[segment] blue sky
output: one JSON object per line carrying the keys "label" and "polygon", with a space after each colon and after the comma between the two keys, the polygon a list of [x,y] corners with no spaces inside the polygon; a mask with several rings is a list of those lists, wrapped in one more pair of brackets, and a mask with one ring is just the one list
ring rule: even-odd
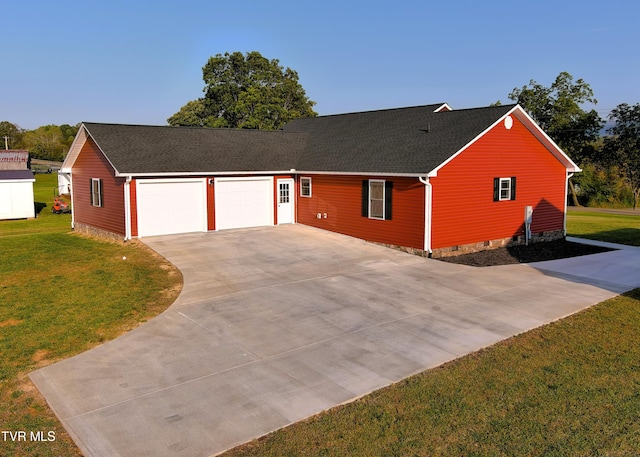
{"label": "blue sky", "polygon": [[183,104],[202,96],[202,68],[210,56],[220,53],[256,51],[297,71],[308,97],[317,102],[315,109],[320,115],[446,102],[455,108],[483,106],[499,100],[509,104],[508,93],[533,79],[548,87],[562,70],[591,84],[599,103],[595,107],[604,118],[618,103],[640,103],[640,3],[629,0],[591,1],[433,1],[321,1],[180,1],[41,1],[23,0],[4,2],[0,8],[3,69],[0,73],[0,117],[29,130],[45,124],[75,124],[82,121],[163,125]]}

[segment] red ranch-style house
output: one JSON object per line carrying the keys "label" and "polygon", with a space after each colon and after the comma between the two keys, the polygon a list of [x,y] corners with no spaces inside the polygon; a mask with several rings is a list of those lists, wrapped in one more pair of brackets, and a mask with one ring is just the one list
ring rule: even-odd
{"label": "red ranch-style house", "polygon": [[565,236],[567,179],[580,169],[540,128],[519,105],[453,110],[446,104],[422,106],[327,116],[294,120],[279,131],[238,130],[83,123],[61,170],[71,176],[74,230],[127,239],[139,237],[296,223],[304,224],[427,255],[441,256],[528,241],[557,239]]}

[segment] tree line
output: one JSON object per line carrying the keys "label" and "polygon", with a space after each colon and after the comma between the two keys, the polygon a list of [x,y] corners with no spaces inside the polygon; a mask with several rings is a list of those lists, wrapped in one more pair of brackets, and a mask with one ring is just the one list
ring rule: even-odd
{"label": "tree line", "polygon": [[67,124],[59,125],[47,125],[39,127],[33,130],[22,129],[17,125],[8,121],[0,121],[0,149],[19,149],[28,150],[32,158],[55,161],[63,161],[70,148],[79,128],[79,125],[72,126]]}

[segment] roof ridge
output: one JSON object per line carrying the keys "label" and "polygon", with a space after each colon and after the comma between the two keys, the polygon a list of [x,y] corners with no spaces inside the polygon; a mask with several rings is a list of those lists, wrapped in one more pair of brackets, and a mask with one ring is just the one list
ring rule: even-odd
{"label": "roof ridge", "polygon": [[154,124],[131,124],[121,123],[99,122],[94,122],[84,121],[80,124],[87,126],[95,125],[96,126],[122,127],[141,128],[175,129],[186,130],[212,131],[227,132],[263,132],[276,133],[278,132],[283,133],[282,129],[275,130],[255,129],[232,128],[228,127],[212,127],[190,126],[152,125]]}
{"label": "roof ridge", "polygon": [[519,104],[515,103],[512,103],[514,104],[494,105],[485,106],[477,107],[472,107],[440,111],[437,113],[451,113],[467,111],[472,111],[496,109],[503,109],[507,108],[509,109],[513,108]]}
{"label": "roof ridge", "polygon": [[[404,110],[420,108],[440,107],[447,103],[443,102],[441,103],[437,103],[422,105],[409,106],[390,108],[385,108],[368,110],[343,113],[337,113],[317,116],[317,118],[323,118],[344,116],[351,115],[361,114],[376,113],[397,111]],[[303,118],[306,119],[314,119],[312,118]]]}

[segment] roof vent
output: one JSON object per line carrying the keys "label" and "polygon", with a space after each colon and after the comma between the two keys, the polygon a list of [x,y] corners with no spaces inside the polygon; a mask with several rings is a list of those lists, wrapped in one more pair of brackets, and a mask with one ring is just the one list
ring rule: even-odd
{"label": "roof vent", "polygon": [[430,123],[427,123],[427,127],[425,128],[421,128],[418,130],[428,133],[431,131],[431,127]]}

